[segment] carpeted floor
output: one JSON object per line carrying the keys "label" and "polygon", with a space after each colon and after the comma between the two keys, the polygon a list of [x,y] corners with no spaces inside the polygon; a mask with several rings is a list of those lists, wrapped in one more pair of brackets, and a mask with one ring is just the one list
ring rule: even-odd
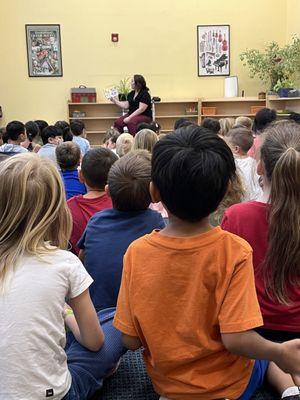
{"label": "carpeted floor", "polygon": [[[122,359],[117,372],[110,378],[105,381],[103,390],[93,397],[91,400],[158,400],[159,396],[154,391],[150,380],[147,375],[142,358],[141,351],[136,351],[134,352],[128,351]],[[251,400],[276,400],[280,398],[266,390],[260,390]]]}

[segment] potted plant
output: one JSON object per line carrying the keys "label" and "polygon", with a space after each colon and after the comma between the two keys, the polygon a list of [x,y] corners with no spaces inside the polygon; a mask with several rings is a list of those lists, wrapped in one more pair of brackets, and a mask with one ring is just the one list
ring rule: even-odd
{"label": "potted plant", "polygon": [[256,76],[261,80],[269,85],[269,89],[287,95],[288,91],[280,91],[280,89],[286,89],[290,90],[294,86],[294,82],[300,70],[300,38],[296,37],[293,37],[292,42],[282,47],[281,48],[277,42],[272,42],[266,45],[264,52],[256,49],[248,49],[239,55],[244,66],[248,66],[250,73],[250,77],[253,78]]}
{"label": "potted plant", "polygon": [[128,95],[132,89],[131,88],[131,83],[130,85],[131,79],[132,78],[126,77],[122,79],[121,79],[119,83],[116,87],[118,91],[119,95],[119,100],[122,101],[126,101]]}

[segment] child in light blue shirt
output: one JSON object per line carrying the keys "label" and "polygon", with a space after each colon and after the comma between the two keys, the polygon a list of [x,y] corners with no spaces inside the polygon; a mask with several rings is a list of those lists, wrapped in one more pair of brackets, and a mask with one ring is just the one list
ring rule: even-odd
{"label": "child in light blue shirt", "polygon": [[70,123],[70,129],[73,135],[73,142],[75,142],[80,147],[82,155],[85,155],[88,150],[90,150],[90,144],[88,140],[84,137],[85,135],[85,127],[83,122],[79,120],[77,120]]}

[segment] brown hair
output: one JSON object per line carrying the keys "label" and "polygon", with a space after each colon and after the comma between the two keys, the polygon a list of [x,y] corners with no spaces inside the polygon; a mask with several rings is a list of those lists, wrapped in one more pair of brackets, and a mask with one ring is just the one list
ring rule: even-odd
{"label": "brown hair", "polygon": [[59,166],[62,170],[71,170],[76,169],[80,162],[81,154],[80,148],[76,143],[69,141],[57,145],[56,150],[56,156],[57,162]]}
{"label": "brown hair", "polygon": [[0,293],[6,293],[9,283],[18,261],[25,253],[33,255],[41,255],[53,251],[50,245],[66,249],[71,232],[72,226],[71,216],[67,206],[63,184],[60,175],[52,161],[32,153],[26,153],[9,158],[0,164],[0,192],[1,196],[0,207]]}
{"label": "brown hair", "polygon": [[225,211],[230,207],[235,204],[242,202],[245,195],[245,191],[240,176],[237,171],[230,179],[227,192],[215,212],[211,214],[210,219],[210,223],[214,226],[220,225]]}
{"label": "brown hair", "polygon": [[149,186],[151,179],[151,154],[145,150],[135,150],[125,155],[112,166],[108,175],[108,183],[110,196],[111,196],[114,208],[121,211],[136,211],[145,210],[149,207],[151,200],[149,190]]}
{"label": "brown hair", "polygon": [[268,246],[264,266],[263,264],[267,291],[281,303],[286,304],[290,301],[288,290],[288,286],[292,286],[299,285],[300,281],[300,125],[286,121],[281,121],[266,129],[266,133],[265,140],[261,148],[261,159],[264,164],[267,179],[271,182],[270,204],[269,217]]}
{"label": "brown hair", "polygon": [[141,90],[149,90],[146,84],[145,78],[141,75],[137,74],[136,73],[133,77],[136,89]]}
{"label": "brown hair", "polygon": [[154,147],[154,146],[158,140],[158,138],[157,134],[153,131],[149,129],[141,129],[136,135],[134,139],[134,143],[133,148],[135,150],[139,149],[148,150],[151,154]]}
{"label": "brown hair", "polygon": [[229,130],[226,137],[230,144],[234,146],[239,146],[242,151],[242,152],[247,153],[248,151],[252,146],[254,141],[252,133],[252,131],[244,127],[236,127],[230,130]]}

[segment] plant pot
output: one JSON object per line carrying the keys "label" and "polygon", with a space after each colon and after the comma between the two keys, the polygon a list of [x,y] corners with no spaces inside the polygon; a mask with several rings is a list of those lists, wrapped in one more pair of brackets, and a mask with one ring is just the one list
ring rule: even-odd
{"label": "plant pot", "polygon": [[119,101],[126,101],[127,99],[127,95],[125,94],[121,94],[121,93],[118,95]]}
{"label": "plant pot", "polygon": [[281,97],[288,97],[288,95],[291,90],[293,90],[293,88],[280,88],[277,92],[280,98]]}

